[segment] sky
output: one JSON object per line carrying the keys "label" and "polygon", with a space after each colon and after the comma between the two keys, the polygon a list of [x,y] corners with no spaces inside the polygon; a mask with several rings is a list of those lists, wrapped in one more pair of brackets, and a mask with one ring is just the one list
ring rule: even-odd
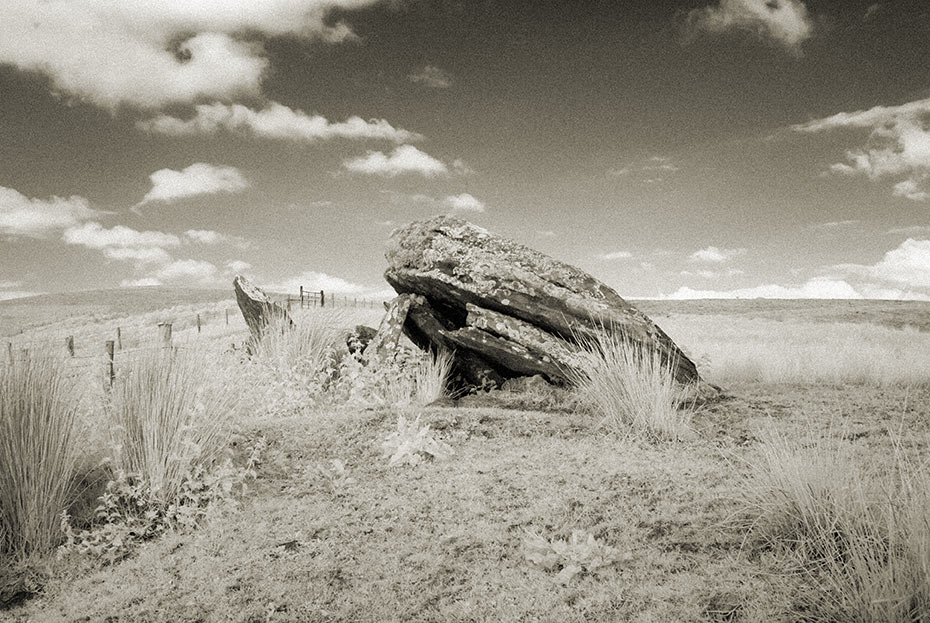
{"label": "sky", "polygon": [[930,300],[930,3],[925,0],[575,0],[263,0],[54,0],[0,0],[0,300],[38,293],[152,285],[227,288],[237,272],[274,291],[320,290],[357,296],[386,297],[384,248],[392,230],[414,220],[450,213],[579,267],[631,298],[874,298]]}

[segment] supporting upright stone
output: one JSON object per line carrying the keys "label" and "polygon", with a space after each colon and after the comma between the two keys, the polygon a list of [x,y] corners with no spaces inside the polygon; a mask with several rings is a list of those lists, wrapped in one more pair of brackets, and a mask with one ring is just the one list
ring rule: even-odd
{"label": "supporting upright stone", "polygon": [[387,308],[376,333],[363,352],[362,359],[365,363],[377,360],[385,361],[393,359],[396,355],[399,343],[411,304],[413,295],[405,294],[396,297],[388,303]]}

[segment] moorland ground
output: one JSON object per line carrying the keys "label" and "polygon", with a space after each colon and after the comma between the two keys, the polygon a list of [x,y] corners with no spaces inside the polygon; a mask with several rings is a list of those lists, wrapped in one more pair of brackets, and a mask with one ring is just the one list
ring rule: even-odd
{"label": "moorland ground", "polygon": [[[28,571],[41,580],[41,593],[0,614],[14,621],[725,621],[883,620],[874,614],[850,619],[848,599],[818,555],[803,551],[799,531],[772,529],[767,505],[753,494],[774,439],[785,440],[802,454],[841,444],[843,460],[891,494],[902,465],[921,466],[930,438],[930,305],[918,303],[827,301],[641,302],[635,304],[655,319],[698,364],[702,374],[725,389],[720,397],[697,403],[690,433],[676,440],[656,441],[609,426],[577,396],[539,390],[463,398],[437,406],[344,400],[319,403],[292,382],[249,384],[235,377],[251,396],[241,396],[225,443],[238,465],[257,444],[262,448],[245,492],[221,503],[195,526],[173,527],[113,558],[47,555],[27,562]],[[175,321],[177,344],[237,362],[247,331],[237,315],[226,326],[223,311],[234,304],[220,297],[172,303],[168,295],[153,290],[151,307],[86,308],[68,315],[66,300],[35,301],[32,319],[6,334],[15,354],[44,345],[58,350],[67,334],[88,349],[71,363],[95,388],[102,384],[100,345],[120,325],[131,349],[157,345],[157,321]],[[415,465],[390,466],[382,445],[401,415],[426,425],[453,452]],[[82,465],[91,476],[108,446],[90,409]],[[379,310],[357,309],[331,316],[309,311],[301,322],[377,325]],[[597,566],[583,556],[550,564],[534,554],[551,544],[545,555],[569,552],[573,533],[605,559]],[[12,318],[28,302],[0,303],[0,318]],[[900,611],[926,612],[920,594]],[[88,476],[84,499],[101,492]],[[199,334],[191,321],[197,312],[206,320]],[[116,366],[131,364],[128,351]],[[575,560],[579,571],[562,574]]]}

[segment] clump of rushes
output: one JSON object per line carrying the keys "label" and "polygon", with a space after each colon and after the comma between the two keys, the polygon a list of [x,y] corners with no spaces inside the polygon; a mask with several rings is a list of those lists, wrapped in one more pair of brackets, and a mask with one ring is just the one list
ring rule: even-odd
{"label": "clump of rushes", "polygon": [[591,336],[582,337],[579,341],[586,350],[585,365],[569,374],[582,398],[590,403],[608,428],[624,434],[631,432],[653,439],[679,439],[688,435],[694,411],[689,389],[675,381],[676,360],[664,357],[659,350],[626,338],[618,332],[601,327]]}
{"label": "clump of rushes", "polygon": [[50,356],[30,353],[26,358],[0,368],[0,551],[17,559],[47,552],[61,540],[60,517],[73,499],[79,428],[77,413],[79,405],[74,386],[65,373],[62,362]]}
{"label": "clump of rushes", "polygon": [[770,431],[760,445],[760,460],[751,466],[751,473],[741,491],[755,519],[753,528],[767,546],[789,553],[794,566],[816,590],[802,592],[796,599],[799,610],[814,620],[864,622],[908,622],[930,620],[930,521],[926,515],[930,504],[930,471],[925,463],[916,463],[898,445],[891,471],[869,475],[855,462],[850,441],[823,438],[801,445]]}
{"label": "clump of rushes", "polygon": [[228,439],[229,433],[228,424],[235,402],[234,388],[228,387],[214,373],[206,358],[195,351],[160,349],[141,353],[115,383],[106,403],[115,455],[114,465],[117,469],[142,479],[147,485],[154,502],[165,504],[175,499],[187,475],[200,468],[209,469],[217,460]]}

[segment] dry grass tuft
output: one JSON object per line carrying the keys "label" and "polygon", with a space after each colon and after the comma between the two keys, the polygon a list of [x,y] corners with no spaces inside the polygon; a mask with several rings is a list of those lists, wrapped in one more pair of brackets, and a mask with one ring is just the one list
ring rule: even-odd
{"label": "dry grass tuft", "polygon": [[185,478],[194,466],[208,467],[214,463],[227,441],[227,427],[235,402],[235,392],[214,374],[205,357],[193,351],[177,351],[165,349],[142,353],[115,384],[105,405],[115,454],[115,467],[127,473],[140,476],[148,485],[152,496],[162,504],[176,497]]}
{"label": "dry grass tuft", "polygon": [[590,402],[609,428],[622,433],[632,431],[654,439],[680,439],[688,435],[691,429],[690,424],[694,413],[693,402],[689,400],[689,388],[678,384],[674,377],[676,362],[664,359],[659,351],[602,329],[591,339],[581,340],[589,355],[586,368],[573,374],[573,382],[581,396]]}
{"label": "dry grass tuft", "polygon": [[78,430],[78,401],[75,397],[75,388],[66,375],[61,362],[53,357],[32,354],[15,364],[0,367],[0,550],[18,559],[34,554],[41,554],[56,546],[60,538],[60,516],[72,501]]}
{"label": "dry grass tuft", "polygon": [[865,622],[909,622],[930,619],[930,524],[925,510],[930,507],[930,471],[925,463],[917,464],[897,445],[892,471],[881,475],[869,475],[855,462],[850,443],[841,439],[817,439],[803,447],[772,432],[762,442],[760,460],[754,467],[744,490],[747,501],[759,518],[755,528],[771,548],[789,552],[798,572],[806,576],[818,590],[800,594],[795,606],[813,620]]}

